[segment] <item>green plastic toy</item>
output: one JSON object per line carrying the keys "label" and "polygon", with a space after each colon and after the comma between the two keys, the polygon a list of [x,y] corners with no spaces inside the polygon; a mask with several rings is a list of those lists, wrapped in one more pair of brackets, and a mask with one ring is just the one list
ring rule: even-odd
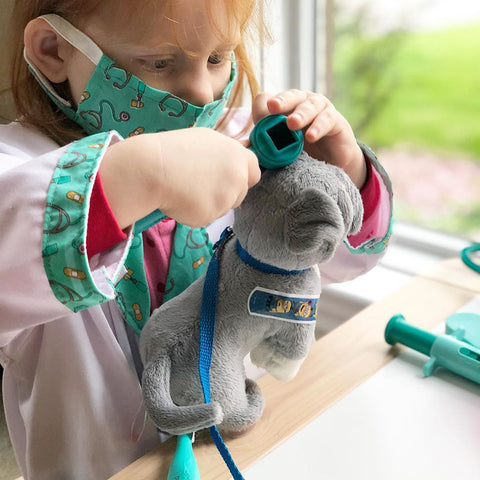
{"label": "green plastic toy", "polygon": [[[251,144],[250,149],[256,154],[261,166],[268,169],[275,169],[287,166],[295,161],[303,150],[303,135],[301,131],[293,131],[288,128],[286,122],[286,115],[270,115],[260,120],[255,126],[249,137]],[[200,476],[197,464],[193,453],[191,435],[178,435],[177,440],[177,448],[169,470],[167,480],[199,480]],[[161,212],[157,210],[139,222],[138,230],[142,231],[161,219]]]}
{"label": "green plastic toy", "polygon": [[192,444],[192,436],[185,434],[177,436],[177,445],[175,454],[170,466],[167,478],[167,480],[200,480],[200,474],[193,451]]}
{"label": "green plastic toy", "polygon": [[302,152],[304,143],[303,138],[303,133],[299,130],[290,130],[287,126],[286,121],[287,117],[283,115],[271,115],[263,118],[256,124],[250,135],[249,139],[251,143],[250,149],[255,153],[261,166],[268,169],[274,169],[284,167],[294,162]]}
{"label": "green plastic toy", "polygon": [[447,334],[436,335],[418,328],[406,322],[404,316],[399,314],[392,317],[388,323],[385,332],[385,341],[392,345],[400,343],[431,357],[424,366],[423,371],[426,377],[430,376],[437,367],[442,367],[480,384],[480,345],[469,342],[478,341],[480,333],[480,315],[465,313],[458,313],[447,318]]}

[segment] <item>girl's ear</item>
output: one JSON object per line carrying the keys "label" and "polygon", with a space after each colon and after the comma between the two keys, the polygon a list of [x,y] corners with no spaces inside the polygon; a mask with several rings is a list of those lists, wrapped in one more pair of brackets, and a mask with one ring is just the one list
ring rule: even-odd
{"label": "girl's ear", "polygon": [[42,18],[37,18],[30,21],[26,26],[24,32],[24,40],[26,56],[45,77],[53,83],[60,83],[67,80],[67,63],[64,59],[68,58],[68,52],[71,46]]}

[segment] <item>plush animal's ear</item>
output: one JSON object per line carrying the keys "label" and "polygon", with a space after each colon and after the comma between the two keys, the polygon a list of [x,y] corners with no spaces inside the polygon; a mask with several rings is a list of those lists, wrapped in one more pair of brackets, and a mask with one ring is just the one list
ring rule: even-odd
{"label": "plush animal's ear", "polygon": [[358,233],[360,230],[362,225],[364,212],[363,209],[363,202],[360,194],[357,188],[347,177],[342,170],[343,175],[348,181],[344,182],[342,188],[338,188],[336,202],[341,212],[344,222],[346,235],[352,235]]}
{"label": "plush animal's ear", "polygon": [[329,258],[334,252],[339,243],[343,240],[345,233],[344,223],[340,209],[334,200],[328,194],[316,189],[307,189],[301,193],[300,197],[287,208],[284,228],[285,240],[290,250],[294,253],[303,253],[318,249],[323,259]]}

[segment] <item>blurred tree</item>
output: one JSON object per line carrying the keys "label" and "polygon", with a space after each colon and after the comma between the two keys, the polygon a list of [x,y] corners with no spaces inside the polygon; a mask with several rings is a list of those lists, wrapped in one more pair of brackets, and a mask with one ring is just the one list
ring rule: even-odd
{"label": "blurred tree", "polygon": [[402,72],[396,71],[393,59],[400,49],[406,36],[406,30],[402,27],[396,27],[384,33],[369,34],[369,11],[371,7],[365,3],[358,8],[354,13],[347,16],[342,15],[341,8],[337,2],[335,9],[335,49],[333,69],[333,100],[338,110],[348,118],[356,134],[360,136],[368,125],[376,118],[385,106],[392,91],[401,81]]}

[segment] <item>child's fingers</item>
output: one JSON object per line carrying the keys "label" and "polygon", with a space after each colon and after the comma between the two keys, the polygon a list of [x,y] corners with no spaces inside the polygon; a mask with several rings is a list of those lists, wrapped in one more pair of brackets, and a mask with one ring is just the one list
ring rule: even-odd
{"label": "child's fingers", "polygon": [[312,95],[307,97],[307,99],[301,103],[288,115],[287,122],[288,127],[294,130],[299,130],[308,127],[318,116],[323,114],[331,105],[324,96]]}
{"label": "child's fingers", "polygon": [[296,89],[291,89],[282,92],[273,96],[268,100],[267,104],[270,114],[284,114],[288,115],[301,103],[306,100],[310,92],[308,92]]}
{"label": "child's fingers", "polygon": [[277,94],[273,96],[265,93],[259,94],[255,99],[253,109],[253,116],[255,123],[261,118],[269,114],[282,114],[287,115],[287,126],[293,130],[304,130],[307,142],[312,143],[329,134],[335,129],[338,118],[338,113],[333,105],[325,96],[311,92],[294,89],[290,89]]}
{"label": "child's fingers", "polygon": [[314,143],[323,137],[335,135],[345,128],[346,121],[329,101],[328,104],[314,119],[305,131],[305,138],[307,142]]}
{"label": "child's fingers", "polygon": [[270,114],[267,104],[272,95],[265,92],[263,92],[255,96],[252,107],[252,114],[254,123],[256,123],[262,118]]}
{"label": "child's fingers", "polygon": [[331,109],[327,107],[312,121],[310,125],[307,129],[305,133],[305,138],[307,142],[312,143],[316,142],[325,136],[333,134],[335,129],[336,121],[335,117]]}
{"label": "child's fingers", "polygon": [[250,152],[248,158],[248,180],[246,184],[244,182],[238,192],[238,195],[232,208],[236,208],[240,205],[247,194],[249,189],[253,186],[258,183],[261,177],[261,173],[256,155],[252,152]]}
{"label": "child's fingers", "polygon": [[[248,171],[248,189],[255,185],[259,181],[261,176],[261,172],[257,156],[251,150],[248,153],[248,167],[247,165]],[[250,147],[251,143],[249,139],[245,139],[237,141],[241,144],[246,148]]]}

